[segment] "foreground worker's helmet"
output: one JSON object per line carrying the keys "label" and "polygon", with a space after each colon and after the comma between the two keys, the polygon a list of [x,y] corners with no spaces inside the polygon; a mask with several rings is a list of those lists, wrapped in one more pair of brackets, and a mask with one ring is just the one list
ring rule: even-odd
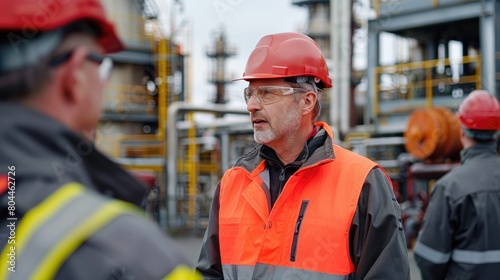
{"label": "foreground worker's helmet", "polygon": [[500,130],[500,102],[490,93],[484,90],[475,90],[468,95],[462,102],[458,110],[458,116],[462,125],[467,129],[476,130],[487,130],[491,131]]}
{"label": "foreground worker's helmet", "polygon": [[264,36],[258,43],[255,48],[249,56],[243,76],[234,80],[244,80],[263,79],[304,76],[308,76],[316,78],[323,87],[328,88],[332,86],[331,80],[329,76],[328,69],[325,59],[317,43],[305,34],[288,32],[290,33],[281,33]]}
{"label": "foreground worker's helmet", "polygon": [[1,36],[0,41],[0,72],[9,71],[28,66],[47,55],[61,42],[61,32],[56,32],[78,21],[86,21],[92,23],[96,28],[99,43],[103,50],[107,53],[123,50],[123,46],[116,33],[112,24],[107,19],[103,8],[99,0],[0,0],[0,32]]}

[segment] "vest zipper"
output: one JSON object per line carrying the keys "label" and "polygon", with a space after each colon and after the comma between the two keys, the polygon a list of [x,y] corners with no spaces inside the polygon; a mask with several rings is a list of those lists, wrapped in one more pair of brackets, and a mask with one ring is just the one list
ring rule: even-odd
{"label": "vest zipper", "polygon": [[291,262],[295,262],[296,258],[296,254],[298,242],[298,239],[302,221],[309,202],[308,200],[303,200],[301,206],[300,210],[295,227],[295,228],[292,245],[290,259]]}

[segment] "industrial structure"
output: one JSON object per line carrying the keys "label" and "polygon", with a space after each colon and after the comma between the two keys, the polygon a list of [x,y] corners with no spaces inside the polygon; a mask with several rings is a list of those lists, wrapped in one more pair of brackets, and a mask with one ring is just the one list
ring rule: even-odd
{"label": "industrial structure", "polygon": [[462,100],[474,89],[485,89],[500,98],[499,83],[498,83],[500,44],[496,22],[500,19],[500,1],[494,0],[432,0],[423,1],[417,0],[395,1],[371,0],[374,16],[368,23],[367,73],[368,89],[362,129],[353,128],[354,132],[348,135],[348,145],[356,142],[365,155],[377,161],[390,172],[397,192],[401,195],[402,209],[413,226],[407,229],[410,241],[415,238],[429,192],[435,181],[459,163],[458,152],[461,148],[458,131],[459,125],[454,114]]}
{"label": "industrial structure", "polygon": [[213,45],[208,48],[206,52],[207,57],[213,60],[212,68],[209,72],[209,76],[208,81],[215,86],[215,98],[213,99],[213,103],[218,104],[224,104],[227,102],[226,97],[226,85],[231,82],[233,78],[227,70],[226,65],[226,60],[231,57],[236,55],[236,49],[228,45],[226,37],[224,30],[220,30],[219,32],[215,33],[213,37],[214,39]]}
{"label": "industrial structure", "polygon": [[[465,96],[474,89],[484,88],[500,97],[498,82],[500,37],[496,35],[495,23],[500,15],[500,0],[412,0],[370,0],[370,18],[365,24],[368,33],[367,70],[352,70],[353,32],[362,25],[353,15],[353,4],[363,0],[296,0],[291,4],[308,8],[309,19],[306,33],[318,42],[330,66],[333,88],[324,94],[322,119],[334,128],[337,143],[375,160],[389,172],[409,222],[414,220],[424,208],[425,194],[432,183],[456,164],[459,147],[456,140],[457,124],[454,119],[454,112]],[[213,103],[197,106],[189,104],[189,53],[182,53],[182,49],[170,35],[165,35],[157,19],[159,10],[154,0],[103,0],[127,49],[114,55],[115,69],[105,96],[104,113],[98,133],[98,146],[128,170],[146,178],[153,178],[151,198],[154,207],[148,209],[163,227],[173,232],[186,231],[201,233],[205,227],[214,188],[222,175],[238,158],[255,146],[249,122],[232,121],[222,116],[230,114],[247,115],[248,111],[227,107],[225,85],[232,79],[226,68],[225,61],[236,54],[235,48],[228,46],[224,32],[214,33],[212,46],[208,47],[205,55],[213,62],[208,80],[215,88]],[[363,76],[368,81],[364,96],[364,107],[357,106],[355,91]],[[211,113],[216,117],[212,123],[201,125],[195,122],[193,115],[198,112]]]}
{"label": "industrial structure", "polygon": [[[126,169],[134,174],[151,188],[147,210],[164,228],[172,232],[187,231],[202,232],[213,190],[224,169],[228,168],[232,160],[249,147],[248,140],[236,141],[234,145],[230,143],[235,135],[242,134],[244,138],[248,138],[249,127],[245,125],[230,123],[218,118],[215,124],[205,127],[197,126],[194,122],[194,112],[206,112],[221,116],[228,113],[245,115],[247,111],[227,109],[223,105],[225,101],[225,86],[230,80],[224,65],[226,59],[235,55],[235,48],[227,45],[224,33],[216,35],[214,47],[207,50],[207,55],[215,60],[209,81],[216,86],[215,105],[193,106],[188,104],[189,94],[189,54],[182,53],[182,46],[176,43],[172,32],[168,35],[159,19],[160,9],[155,0],[104,0],[103,4],[110,15],[126,48],[124,51],[111,55],[115,65],[112,77],[105,92],[103,114],[98,128],[96,142],[97,146]],[[237,155],[230,155],[230,149],[238,151]],[[242,130],[246,133],[237,133]]]}
{"label": "industrial structure", "polygon": [[[434,1],[388,1],[372,0],[371,5],[376,16],[369,21],[368,32],[367,78],[368,82],[367,103],[364,114],[364,130],[374,143],[388,151],[389,141],[398,149],[395,153],[387,153],[390,158],[371,157],[378,160],[392,160],[389,169],[397,167],[396,157],[402,152],[407,152],[404,147],[404,134],[408,127],[409,116],[417,109],[438,107],[448,109],[452,112],[456,111],[461,101],[474,89],[486,89],[499,97],[497,73],[500,69],[497,59],[499,52],[500,40],[495,31],[495,23],[498,19],[500,10],[499,1],[494,0],[484,1],[473,0],[463,1],[446,0]],[[422,138],[421,143],[425,142],[427,138]]]}
{"label": "industrial structure", "polygon": [[125,45],[125,50],[112,55],[114,66],[113,74],[104,95],[103,114],[96,135],[96,142],[97,146],[124,167],[145,180],[152,189],[152,196],[163,199],[157,202],[153,213],[159,222],[159,204],[165,204],[163,188],[157,188],[165,180],[166,134],[167,108],[171,103],[186,100],[185,79],[185,55],[181,51],[180,46],[173,41],[172,34],[167,36],[159,19],[160,10],[155,0],[104,0],[103,3],[121,38]]}
{"label": "industrial structure", "polygon": [[[306,8],[308,12],[308,21],[304,33],[317,42],[324,55],[324,56],[331,69],[332,63],[331,49],[331,44],[330,5],[330,0],[295,0],[291,3],[297,6]],[[322,100],[321,98],[322,108],[319,118],[320,120],[329,123],[331,118],[331,89],[325,89],[322,94]]]}

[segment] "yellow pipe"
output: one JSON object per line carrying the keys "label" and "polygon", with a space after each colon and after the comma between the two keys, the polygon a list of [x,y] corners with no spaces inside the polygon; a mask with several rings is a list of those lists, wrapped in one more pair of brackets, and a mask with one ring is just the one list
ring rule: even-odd
{"label": "yellow pipe", "polygon": [[378,18],[380,14],[380,0],[373,0],[373,7],[376,14],[376,18]]}
{"label": "yellow pipe", "polygon": [[476,73],[477,78],[476,85],[476,89],[481,89],[482,87],[482,76],[481,78],[482,72],[481,68],[482,66],[482,61],[480,57],[479,57],[477,62]]}
{"label": "yellow pipe", "polygon": [[426,68],[426,91],[425,89],[426,95],[426,107],[428,108],[432,108],[432,95],[433,97],[432,90],[433,86],[432,79],[432,68]]}
{"label": "yellow pipe", "polygon": [[163,170],[163,166],[161,165],[139,165],[121,164],[121,167],[127,170],[132,170],[149,171],[153,171],[162,172]]}
{"label": "yellow pipe", "polygon": [[158,59],[157,66],[158,76],[161,82],[158,89],[158,138],[161,142],[165,139],[166,129],[165,125],[166,119],[166,111],[168,99],[168,85],[167,80],[168,70],[167,53],[168,51],[167,40],[163,38],[160,38],[158,44],[159,44],[158,51]]}
{"label": "yellow pipe", "polygon": [[377,67],[374,71],[374,78],[373,76],[374,82],[373,80],[374,88],[374,92],[373,99],[374,97],[373,104],[374,108],[373,108],[375,116],[379,114],[379,95],[380,85],[378,82],[378,76],[380,72],[381,68]]}
{"label": "yellow pipe", "polygon": [[[194,125],[189,128],[188,133],[189,142],[188,147],[188,161],[190,164],[188,170],[188,214],[189,218],[194,218],[195,216],[197,188],[198,182],[198,168],[197,149],[198,147],[196,141],[196,128]],[[188,119],[190,122],[194,122],[194,113],[188,113]]]}

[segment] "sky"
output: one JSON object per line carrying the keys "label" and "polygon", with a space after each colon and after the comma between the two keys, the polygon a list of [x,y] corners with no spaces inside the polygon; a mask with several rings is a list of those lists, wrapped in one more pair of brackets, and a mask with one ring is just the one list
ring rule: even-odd
{"label": "sky", "polygon": [[[234,77],[242,75],[248,57],[261,37],[267,34],[292,31],[303,32],[307,26],[307,8],[292,5],[292,0],[211,0],[207,1],[181,0],[182,6],[166,7],[165,1],[161,0],[158,5],[164,10],[171,8],[170,13],[174,15],[176,33],[175,38],[181,43],[192,58],[190,73],[191,104],[206,104],[214,96],[215,86],[209,83],[207,79],[215,61],[210,59],[206,55],[206,50],[213,45],[215,34],[221,30],[224,30],[229,47],[235,47],[237,56],[230,57],[226,62],[226,70]],[[231,105],[245,107],[241,92],[247,84],[243,81],[229,83],[226,89],[226,98],[230,100]]]}

